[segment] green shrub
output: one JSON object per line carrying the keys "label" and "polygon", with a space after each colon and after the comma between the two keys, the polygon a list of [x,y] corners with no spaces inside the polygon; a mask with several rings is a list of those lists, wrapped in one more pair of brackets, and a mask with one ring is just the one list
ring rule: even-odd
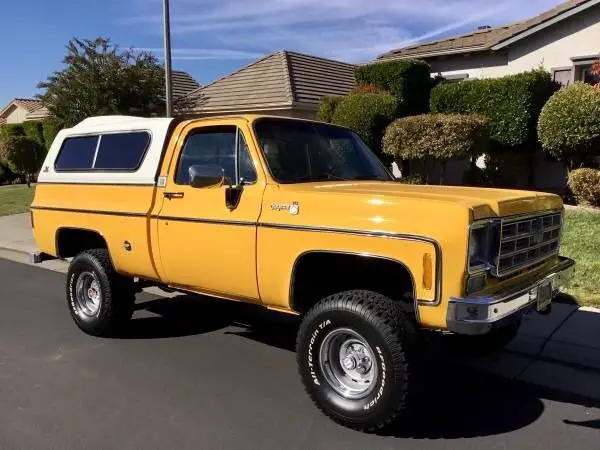
{"label": "green shrub", "polygon": [[26,136],[14,136],[4,140],[0,144],[0,157],[14,173],[21,175],[25,177],[29,186],[32,175],[39,171],[41,165],[46,154],[44,147],[36,141]]}
{"label": "green shrub", "polygon": [[395,98],[390,94],[366,94],[362,95],[350,95],[344,98],[339,104],[336,109],[332,119],[332,123],[344,126],[354,130],[361,138],[374,152],[379,153],[381,149],[381,139],[386,128],[396,115],[397,111],[397,103]]}
{"label": "green shrub", "polygon": [[344,98],[343,96],[324,96],[321,100],[317,114],[317,119],[324,122],[331,123],[334,114],[336,109],[339,104]]}
{"label": "green shrub", "polygon": [[413,174],[397,179],[396,181],[402,184],[416,185],[420,185],[425,184],[425,181],[420,174]]}
{"label": "green shrub", "polygon": [[489,138],[489,131],[487,121],[484,117],[475,115],[462,115],[426,114],[398,119],[387,128],[383,141],[383,152],[402,160],[439,160],[442,164],[442,183],[447,161],[454,159],[462,159],[484,153],[487,149]]}
{"label": "green shrub", "polygon": [[4,140],[16,136],[25,136],[25,131],[22,124],[2,124],[0,127],[0,140]]}
{"label": "green shrub", "polygon": [[40,145],[44,146],[43,124],[42,121],[27,121],[22,123],[22,125],[25,135],[39,143]]}
{"label": "green shrub", "polygon": [[56,119],[52,117],[47,117],[49,118],[44,119],[42,123],[43,131],[43,136],[46,148],[49,149],[59,131],[63,128],[60,122]]}
{"label": "green shrub", "polygon": [[386,93],[387,91],[379,86],[369,83],[360,83],[362,84],[357,84],[352,90],[350,93],[353,94],[365,94],[382,93]]}
{"label": "green shrub", "polygon": [[555,93],[545,105],[539,118],[538,131],[539,138],[543,148],[572,168],[587,162],[594,156],[600,154],[600,91],[595,89],[591,86],[583,83],[576,83]]}
{"label": "green shrub", "polygon": [[570,171],[568,185],[572,192],[578,204],[597,206],[600,207],[600,170],[585,168]]}
{"label": "green shrub", "polygon": [[372,84],[390,93],[397,98],[398,105],[398,113],[403,116],[425,113],[429,110],[429,99],[432,86],[430,72],[430,67],[425,61],[410,59],[378,62],[358,66],[355,71],[355,76],[357,84]]}
{"label": "green shrub", "polygon": [[6,184],[11,184],[17,177],[8,167],[5,163],[1,162],[0,163],[0,186]]}
{"label": "green shrub", "polygon": [[534,70],[529,72],[493,79],[484,79],[465,81],[457,83],[441,83],[432,90],[431,97],[431,110],[436,113],[478,114],[488,118],[490,126],[490,137],[495,146],[506,147],[516,147],[536,142],[537,133],[536,131],[537,123],[542,107],[558,87],[552,80],[550,74],[541,70]]}

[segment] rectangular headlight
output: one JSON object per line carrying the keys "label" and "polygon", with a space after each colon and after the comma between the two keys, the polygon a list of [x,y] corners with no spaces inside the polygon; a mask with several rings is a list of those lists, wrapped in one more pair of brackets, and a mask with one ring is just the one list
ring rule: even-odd
{"label": "rectangular headlight", "polygon": [[479,269],[489,269],[494,264],[498,250],[500,226],[498,222],[492,221],[486,221],[484,222],[477,222],[472,225],[470,229],[469,250],[469,272]]}

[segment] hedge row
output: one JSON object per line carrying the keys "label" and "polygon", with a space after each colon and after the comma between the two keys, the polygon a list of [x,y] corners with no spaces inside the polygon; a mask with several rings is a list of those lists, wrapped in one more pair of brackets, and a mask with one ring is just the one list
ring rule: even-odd
{"label": "hedge row", "polygon": [[355,78],[358,85],[374,85],[392,94],[397,100],[398,115],[402,116],[419,114],[428,112],[431,86],[430,66],[424,61],[412,59],[402,60],[377,62],[358,66],[355,71]]}
{"label": "hedge row", "polygon": [[353,129],[370,148],[377,153],[380,153],[381,141],[385,129],[392,121],[396,117],[398,104],[395,98],[390,94],[363,94],[361,95],[350,95],[342,99],[337,106],[332,118],[332,123]]}
{"label": "hedge row", "polygon": [[433,89],[431,95],[431,111],[437,113],[478,114],[487,117],[490,125],[490,134],[492,142],[503,147],[516,147],[537,142],[537,123],[542,108],[546,102],[559,87],[551,79],[550,74],[540,69],[520,74],[494,79],[480,79],[455,83],[441,83]]}
{"label": "hedge row", "polygon": [[60,124],[50,117],[41,121],[27,121],[16,124],[4,124],[0,125],[0,140],[4,140],[18,136],[25,136],[32,139],[44,147],[49,148],[60,129],[62,128]]}

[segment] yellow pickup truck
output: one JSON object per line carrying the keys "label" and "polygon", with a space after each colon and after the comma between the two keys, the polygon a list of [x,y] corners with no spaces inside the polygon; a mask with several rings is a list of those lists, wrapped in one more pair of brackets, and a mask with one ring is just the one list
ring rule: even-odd
{"label": "yellow pickup truck", "polygon": [[534,309],[544,313],[571,273],[574,262],[558,255],[564,210],[560,197],[546,193],[461,187],[404,185],[397,182],[352,130],[317,122],[273,117],[243,115],[217,118],[188,119],[140,118],[125,116],[92,117],[58,134],[40,171],[31,217],[39,252],[33,256],[37,262],[50,258],[71,259],[66,282],[67,303],[73,320],[84,332],[98,336],[114,334],[130,320],[139,283],[261,305],[272,310],[300,316],[297,350],[299,371],[309,396],[324,413],[344,425],[363,430],[379,429],[406,413],[416,371],[419,337],[425,329],[464,335],[465,344],[494,349],[513,338],[523,314]]}

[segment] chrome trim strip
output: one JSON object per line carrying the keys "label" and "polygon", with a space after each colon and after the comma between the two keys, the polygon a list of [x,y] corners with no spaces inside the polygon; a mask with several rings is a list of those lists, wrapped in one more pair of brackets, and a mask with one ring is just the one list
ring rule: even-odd
{"label": "chrome trim strip", "polygon": [[286,224],[264,223],[258,223],[258,227],[317,232],[337,233],[371,237],[375,237],[423,242],[433,245],[436,253],[436,279],[434,301],[421,300],[417,300],[417,304],[425,306],[437,306],[441,303],[442,280],[442,254],[440,245],[436,240],[421,236],[414,235],[380,231],[368,231],[339,228],[333,228],[313,226],[307,226]]}
{"label": "chrome trim strip", "polygon": [[168,216],[152,215],[151,218],[154,219],[167,221],[186,222],[227,225],[244,226],[256,226],[257,222],[225,220],[215,219],[196,218],[186,217]]}
{"label": "chrome trim strip", "polygon": [[89,214],[102,215],[118,216],[135,217],[148,217],[147,213],[127,212],[111,211],[95,210],[91,210],[68,208],[53,207],[39,206],[30,206],[30,210],[43,210],[54,211],[69,212]]}

